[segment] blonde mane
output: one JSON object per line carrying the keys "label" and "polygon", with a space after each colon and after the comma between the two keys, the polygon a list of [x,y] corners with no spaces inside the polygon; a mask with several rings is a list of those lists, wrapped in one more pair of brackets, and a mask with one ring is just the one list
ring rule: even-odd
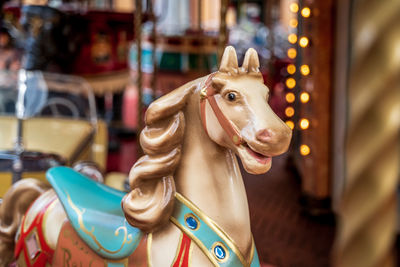
{"label": "blonde mane", "polygon": [[140,138],[140,144],[145,154],[135,163],[130,172],[129,177],[129,183],[132,191],[126,195],[122,202],[123,209],[128,222],[132,225],[146,232],[150,232],[168,221],[173,209],[175,190],[174,173],[180,161],[181,151],[185,129],[185,121],[184,114],[182,110],[185,106],[188,98],[193,92],[200,82],[200,78],[182,86],[152,103],[148,109],[145,116],[145,127],[141,133]]}

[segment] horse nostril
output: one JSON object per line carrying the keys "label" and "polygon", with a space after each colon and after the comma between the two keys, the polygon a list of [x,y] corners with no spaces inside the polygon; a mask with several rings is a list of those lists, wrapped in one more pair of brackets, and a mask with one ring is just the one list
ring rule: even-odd
{"label": "horse nostril", "polygon": [[264,130],[259,130],[256,134],[256,139],[262,142],[266,142],[270,141],[270,140],[272,136],[271,137],[271,132],[267,129],[262,129]]}

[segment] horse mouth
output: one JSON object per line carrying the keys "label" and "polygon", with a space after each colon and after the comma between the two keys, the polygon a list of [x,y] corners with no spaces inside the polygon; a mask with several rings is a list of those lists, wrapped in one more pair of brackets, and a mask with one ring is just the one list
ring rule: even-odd
{"label": "horse mouth", "polygon": [[252,156],[258,163],[263,164],[267,164],[271,162],[272,158],[269,156],[264,155],[258,152],[257,152],[250,147],[247,143],[243,144],[243,148],[244,146],[248,154]]}

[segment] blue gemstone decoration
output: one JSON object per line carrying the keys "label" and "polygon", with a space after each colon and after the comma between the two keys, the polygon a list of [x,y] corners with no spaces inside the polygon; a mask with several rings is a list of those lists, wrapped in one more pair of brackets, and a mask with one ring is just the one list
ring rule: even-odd
{"label": "blue gemstone decoration", "polygon": [[218,245],[214,247],[214,253],[217,258],[221,260],[222,260],[226,257],[226,253],[223,247],[219,245]]}
{"label": "blue gemstone decoration", "polygon": [[186,219],[186,223],[189,228],[193,230],[197,229],[198,225],[198,224],[197,220],[193,217],[192,216],[188,216]]}

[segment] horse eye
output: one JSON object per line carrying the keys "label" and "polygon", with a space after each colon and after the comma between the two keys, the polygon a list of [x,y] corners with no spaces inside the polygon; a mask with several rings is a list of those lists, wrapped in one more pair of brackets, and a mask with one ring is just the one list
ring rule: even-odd
{"label": "horse eye", "polygon": [[233,101],[236,100],[236,94],[231,92],[230,94],[229,92],[227,96],[229,101]]}

